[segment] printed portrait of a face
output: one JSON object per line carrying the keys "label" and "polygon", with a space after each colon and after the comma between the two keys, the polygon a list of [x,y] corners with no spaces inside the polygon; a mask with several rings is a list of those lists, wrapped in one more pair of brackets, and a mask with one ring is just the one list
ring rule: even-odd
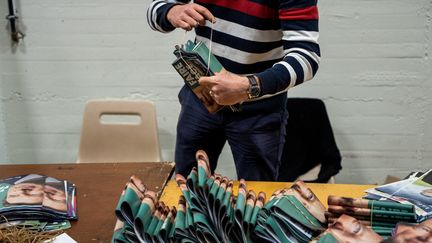
{"label": "printed portrait of a face", "polygon": [[12,185],[9,189],[8,194],[7,192],[6,202],[10,204],[26,204],[31,205],[36,204],[40,204],[43,202],[44,196],[44,186],[39,184],[33,183],[21,183],[16,185]]}
{"label": "printed portrait of a face", "polygon": [[345,215],[341,215],[334,223],[329,225],[329,230],[336,239],[341,243],[356,242],[360,242],[377,243],[383,240],[381,236],[380,236],[369,228],[362,224],[356,219],[352,217]]}
{"label": "printed portrait of a face", "polygon": [[24,182],[10,186],[6,198],[6,203],[11,204],[39,205],[45,206],[55,210],[63,211],[67,211],[66,196],[65,191],[58,188],[62,188],[60,183],[58,186],[54,184],[52,185],[42,185],[37,183],[29,182]]}
{"label": "printed portrait of a face", "polygon": [[428,197],[432,197],[432,188],[428,188],[430,189],[425,189],[419,193],[422,195]]}
{"label": "printed portrait of a face", "polygon": [[43,205],[50,208],[61,211],[67,211],[66,195],[64,190],[56,188],[59,186],[45,184],[44,189],[44,196]]}
{"label": "printed portrait of a face", "polygon": [[407,242],[408,243],[423,243],[425,242],[432,243],[432,218],[421,223],[416,225],[399,223],[396,228],[395,236],[393,237],[393,241],[397,243]]}
{"label": "printed portrait of a face", "polygon": [[326,209],[316,196],[311,190],[305,183],[301,181],[296,181],[292,186],[292,187],[284,192],[285,195],[294,195],[305,207],[312,215],[322,223],[326,222],[325,216],[324,214]]}

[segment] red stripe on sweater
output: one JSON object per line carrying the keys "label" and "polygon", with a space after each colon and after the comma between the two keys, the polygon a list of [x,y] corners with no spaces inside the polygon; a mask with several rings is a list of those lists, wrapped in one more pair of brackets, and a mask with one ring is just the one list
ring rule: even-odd
{"label": "red stripe on sweater", "polygon": [[277,10],[261,4],[250,1],[240,0],[229,0],[231,1],[223,0],[196,0],[195,2],[199,4],[200,3],[210,4],[215,5],[221,7],[228,8],[242,13],[260,18],[268,19],[272,19],[277,18],[278,14]]}
{"label": "red stripe on sweater", "polygon": [[312,6],[304,8],[300,8],[284,9],[279,11],[279,18],[282,20],[316,20],[319,18],[318,15],[318,10],[317,6]]}

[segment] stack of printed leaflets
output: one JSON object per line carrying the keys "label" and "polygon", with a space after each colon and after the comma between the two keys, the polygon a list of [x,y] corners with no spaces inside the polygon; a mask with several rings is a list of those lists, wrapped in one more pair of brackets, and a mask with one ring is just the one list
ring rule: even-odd
{"label": "stack of printed leaflets", "polygon": [[234,195],[234,182],[220,175],[211,174],[207,155],[201,150],[196,153],[197,165],[186,178],[179,174],[176,175],[176,180],[182,193],[178,202],[178,207],[169,208],[162,202],[158,200],[155,193],[147,189],[139,179],[134,176],[131,177],[120,197],[116,208],[117,222],[112,239],[112,243],[139,242],[239,242],[279,242],[283,243],[294,242],[308,242],[325,230],[326,226],[325,208],[312,191],[302,182],[296,182],[289,188],[284,188],[273,193],[267,203],[264,191],[258,193],[247,189],[246,181],[240,180],[238,184],[237,195]]}
{"label": "stack of printed leaflets", "polygon": [[432,169],[425,172],[416,172],[412,173],[403,180],[366,190],[367,194],[364,198],[378,200],[390,200],[405,204],[414,205],[417,217],[417,221],[421,222],[432,217]]}
{"label": "stack of printed leaflets", "polygon": [[326,216],[330,224],[335,223],[343,214],[348,215],[356,219],[360,223],[370,228],[381,236],[390,236],[392,231],[399,222],[409,222],[414,223],[416,219],[416,215],[414,211],[414,205],[402,204],[396,202],[390,201],[369,200],[365,199],[344,197],[329,195],[328,198],[328,211],[326,212]]}
{"label": "stack of printed leaflets", "polygon": [[117,219],[111,243],[144,242],[174,242],[174,220],[176,216],[176,208],[174,207],[170,208],[162,202],[158,200],[157,194],[153,191],[149,190],[138,177],[132,175],[126,185],[122,192],[118,203],[115,212]]}
{"label": "stack of printed leaflets", "polygon": [[77,220],[76,195],[76,189],[74,184],[67,181],[36,174],[29,174],[0,180],[0,228],[16,225],[26,226],[28,228],[35,228],[47,231],[69,228],[70,224],[68,220]]}

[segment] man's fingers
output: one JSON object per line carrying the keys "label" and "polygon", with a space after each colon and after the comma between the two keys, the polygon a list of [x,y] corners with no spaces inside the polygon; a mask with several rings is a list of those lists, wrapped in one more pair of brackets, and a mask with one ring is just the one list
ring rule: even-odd
{"label": "man's fingers", "polygon": [[194,19],[199,25],[205,25],[205,22],[206,20],[204,16],[194,9],[189,9],[189,11],[187,13],[190,17]]}
{"label": "man's fingers", "polygon": [[185,15],[187,16],[184,16],[182,20],[188,24],[190,26],[188,27],[194,28],[198,26],[198,22],[193,18],[191,16]]}
{"label": "man's fingers", "polygon": [[222,70],[218,73],[223,74],[228,74],[229,73],[226,69],[222,68]]}
{"label": "man's fingers", "polygon": [[187,22],[183,21],[178,21],[177,24],[179,25],[174,27],[178,27],[188,31],[190,31],[192,28]]}
{"label": "man's fingers", "polygon": [[215,22],[215,18],[210,11],[206,8],[200,5],[196,4],[195,6],[194,4],[194,9],[199,13],[207,20],[208,20],[213,23]]}
{"label": "man's fingers", "polygon": [[204,76],[199,79],[199,84],[205,86],[209,88],[209,89],[216,84],[217,84],[217,83],[214,78],[214,76],[208,77],[210,76]]}

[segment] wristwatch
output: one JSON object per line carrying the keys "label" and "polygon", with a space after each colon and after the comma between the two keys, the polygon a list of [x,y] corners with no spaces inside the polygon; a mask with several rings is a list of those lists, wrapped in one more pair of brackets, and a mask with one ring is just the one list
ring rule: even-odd
{"label": "wristwatch", "polygon": [[251,99],[258,98],[261,92],[261,88],[257,78],[253,75],[249,75],[245,77],[247,77],[249,81],[249,89],[247,90],[248,98]]}

